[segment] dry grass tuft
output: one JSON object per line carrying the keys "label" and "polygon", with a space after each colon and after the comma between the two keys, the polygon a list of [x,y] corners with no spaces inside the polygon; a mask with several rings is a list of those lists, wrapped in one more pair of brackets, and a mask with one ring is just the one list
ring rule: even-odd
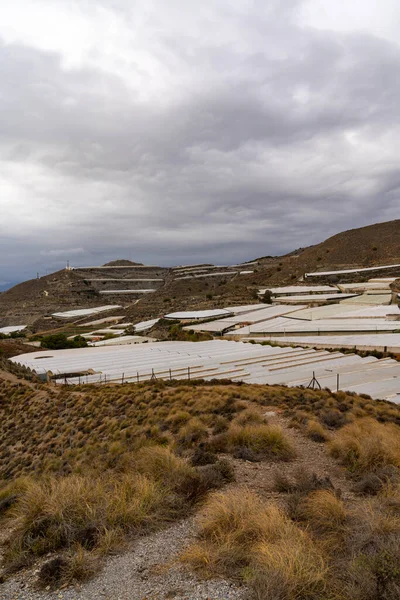
{"label": "dry grass tuft", "polygon": [[228,451],[237,454],[244,451],[243,449],[252,453],[259,459],[268,458],[273,458],[283,460],[289,460],[295,457],[295,451],[292,445],[280,427],[261,424],[241,426],[233,424],[225,435],[225,441]]}
{"label": "dry grass tuft", "polygon": [[315,420],[310,420],[307,424],[305,429],[305,433],[308,437],[314,441],[319,442],[324,442],[329,441],[331,437],[329,433],[322,424]]}
{"label": "dry grass tuft", "polygon": [[343,501],[339,498],[330,490],[317,490],[308,495],[301,504],[300,511],[303,518],[317,531],[323,534],[328,533],[337,533],[343,531],[348,519],[348,512],[345,507]]}
{"label": "dry grass tuft", "polygon": [[333,456],[338,459],[351,471],[358,474],[376,471],[384,467],[391,466],[400,469],[400,429],[397,425],[380,423],[373,419],[365,418],[348,425],[338,432],[335,438],[330,445],[330,451]]}
{"label": "dry grass tuft", "polygon": [[[223,493],[216,493],[209,499],[199,520],[200,531],[198,542],[187,549],[182,557],[183,561],[189,563],[195,568],[208,575],[227,575],[249,582],[256,597],[263,598],[315,598],[323,591],[326,566],[322,555],[308,534],[293,524],[277,506],[265,503],[253,493],[244,489],[238,489]],[[269,581],[270,595],[260,596],[260,585],[261,581]]]}

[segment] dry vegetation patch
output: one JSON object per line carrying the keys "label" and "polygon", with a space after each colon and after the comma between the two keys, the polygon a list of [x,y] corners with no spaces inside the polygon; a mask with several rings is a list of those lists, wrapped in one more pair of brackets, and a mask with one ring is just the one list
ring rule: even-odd
{"label": "dry vegetation patch", "polygon": [[331,454],[352,471],[359,474],[378,471],[385,467],[391,466],[400,469],[400,427],[389,423],[382,424],[371,418],[358,420],[340,430],[335,437],[330,446]]}
{"label": "dry vegetation patch", "polygon": [[[39,391],[28,385],[0,382],[0,476],[0,516],[13,532],[5,545],[4,566],[9,573],[50,554],[40,572],[41,583],[55,586],[95,574],[106,554],[124,544],[125,539],[152,531],[204,505],[199,524],[199,539],[186,552],[183,560],[205,575],[230,576],[250,585],[254,599],[396,600],[400,575],[398,571],[400,523],[399,456],[400,407],[354,395],[276,386],[239,385],[228,382],[158,382],[135,385],[52,388],[42,385]],[[281,414],[310,439],[305,443],[327,442],[326,448],[349,470],[357,496],[342,496],[329,479],[302,468],[279,469],[274,486],[280,495],[278,504],[268,503],[243,488],[230,486],[228,492],[214,492],[235,479],[231,459],[222,453],[246,460],[240,466],[247,469],[248,461],[269,461],[281,466],[280,461],[301,460],[296,454],[296,436],[269,422],[263,414],[263,407],[278,406]]]}
{"label": "dry vegetation patch", "polygon": [[264,503],[253,493],[246,490],[235,490],[228,492],[215,494],[208,502],[199,520],[200,533],[198,542],[190,547],[181,559],[207,575],[227,575],[249,583],[256,597],[263,598],[320,598],[325,588],[326,563],[323,556],[309,535],[294,524],[278,506]]}

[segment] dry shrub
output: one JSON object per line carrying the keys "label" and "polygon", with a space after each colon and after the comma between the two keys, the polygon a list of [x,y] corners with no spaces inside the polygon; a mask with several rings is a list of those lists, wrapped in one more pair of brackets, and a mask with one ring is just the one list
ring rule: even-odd
{"label": "dry shrub", "polygon": [[185,477],[188,473],[192,473],[194,470],[185,460],[175,455],[169,448],[158,446],[149,446],[141,449],[135,456],[134,465],[139,472],[144,473],[159,482],[164,483],[168,481],[170,485],[174,486],[176,482]]}
{"label": "dry shrub", "polygon": [[359,420],[346,426],[338,432],[335,438],[330,445],[330,453],[354,473],[363,473],[372,472],[391,465],[400,469],[400,428],[396,425],[379,423],[375,420],[367,418]]}
{"label": "dry shrub", "polygon": [[329,440],[330,436],[326,429],[324,428],[322,424],[315,420],[310,420],[306,426],[305,432],[307,436],[314,441],[319,442],[325,442]]}
{"label": "dry shrub", "polygon": [[210,452],[204,444],[200,444],[198,448],[194,452],[191,458],[191,462],[192,466],[202,466],[215,463],[218,459],[216,454],[214,452]]}
{"label": "dry shrub", "polygon": [[252,583],[253,597],[258,600],[295,600],[312,599],[319,600],[325,597],[324,593],[327,586],[328,567],[321,552],[312,541],[306,532],[296,529],[295,535],[288,535],[286,539],[282,538],[276,545],[263,542],[258,545],[257,550],[255,573],[256,574]]}
{"label": "dry shrub", "polygon": [[99,555],[89,552],[78,544],[73,550],[64,556],[57,556],[44,563],[40,569],[38,576],[38,583],[43,587],[57,588],[61,585],[66,585],[87,580],[97,573],[101,563]]}
{"label": "dry shrub", "polygon": [[338,429],[344,426],[349,420],[346,415],[335,408],[330,408],[320,412],[319,417],[320,421],[325,425],[333,429]]}
{"label": "dry shrub", "polygon": [[247,425],[251,425],[266,424],[266,418],[258,411],[254,408],[247,408],[240,413],[233,421],[235,424],[243,426]]}
{"label": "dry shrub", "polygon": [[[287,518],[281,509],[274,505],[265,503],[253,493],[245,489],[238,489],[227,492],[214,494],[209,500],[199,520],[200,531],[198,541],[186,550],[181,559],[207,575],[221,575],[235,577],[249,582],[257,598],[278,598],[277,591],[283,592],[281,598],[318,598],[324,588],[324,579],[326,572],[324,559],[307,533],[302,531]],[[274,583],[275,589],[270,589],[269,595],[260,595],[260,580],[270,581],[270,587]]]}
{"label": "dry shrub", "polygon": [[292,445],[280,427],[267,425],[248,425],[243,427],[236,425],[232,425],[226,434],[225,440],[228,451],[236,454],[241,449],[245,449],[255,454],[259,459],[266,458],[274,458],[284,460],[291,460],[295,455],[295,451]]}
{"label": "dry shrub", "polygon": [[207,439],[208,435],[208,428],[199,418],[195,417],[188,421],[185,425],[181,427],[177,436],[177,441],[179,445],[185,448],[191,447],[191,446]]}
{"label": "dry shrub", "polygon": [[392,465],[387,465],[373,472],[368,472],[362,475],[356,482],[353,487],[354,492],[361,495],[376,495],[385,489],[389,489],[398,484],[400,479],[400,470]]}
{"label": "dry shrub", "polygon": [[162,518],[162,507],[163,501],[160,486],[157,482],[143,475],[138,475],[134,477],[131,475],[123,475],[112,487],[112,493],[109,497],[107,512],[108,510],[107,526],[114,528],[129,529],[146,527],[146,529],[154,526],[157,521],[157,517]]}
{"label": "dry shrub", "polygon": [[287,474],[286,474],[281,471],[274,471],[274,490],[280,493],[289,493],[295,491],[295,484],[293,480],[289,478]]}
{"label": "dry shrub", "polygon": [[393,514],[389,505],[383,499],[377,497],[365,503],[360,503],[353,513],[354,522],[351,537],[347,539],[349,560],[347,568],[338,573],[338,581],[340,585],[341,597],[357,600],[397,600],[400,596],[400,520],[399,515]]}
{"label": "dry shrub", "polygon": [[303,501],[300,508],[300,512],[303,518],[317,531],[321,533],[336,533],[344,530],[348,517],[348,513],[342,500],[335,495],[331,490],[317,490],[308,495]]}

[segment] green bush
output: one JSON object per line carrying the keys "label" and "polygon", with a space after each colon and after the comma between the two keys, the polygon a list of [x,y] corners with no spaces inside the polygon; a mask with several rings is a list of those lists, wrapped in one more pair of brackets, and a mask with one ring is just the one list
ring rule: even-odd
{"label": "green bush", "polygon": [[74,348],[80,348],[88,346],[87,342],[85,338],[79,335],[74,337],[73,340],[69,340],[64,332],[43,337],[41,341],[41,347],[43,348],[55,350],[59,349]]}

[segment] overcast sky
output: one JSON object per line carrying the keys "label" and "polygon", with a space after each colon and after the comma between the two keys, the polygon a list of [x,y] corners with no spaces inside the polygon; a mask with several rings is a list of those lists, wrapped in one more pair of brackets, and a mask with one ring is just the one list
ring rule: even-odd
{"label": "overcast sky", "polygon": [[0,286],[63,267],[68,258],[72,265],[98,264],[118,257],[163,265],[199,261],[231,263],[262,255],[281,253],[321,241],[338,231],[400,217],[400,0],[146,0],[15,0],[0,3]]}

